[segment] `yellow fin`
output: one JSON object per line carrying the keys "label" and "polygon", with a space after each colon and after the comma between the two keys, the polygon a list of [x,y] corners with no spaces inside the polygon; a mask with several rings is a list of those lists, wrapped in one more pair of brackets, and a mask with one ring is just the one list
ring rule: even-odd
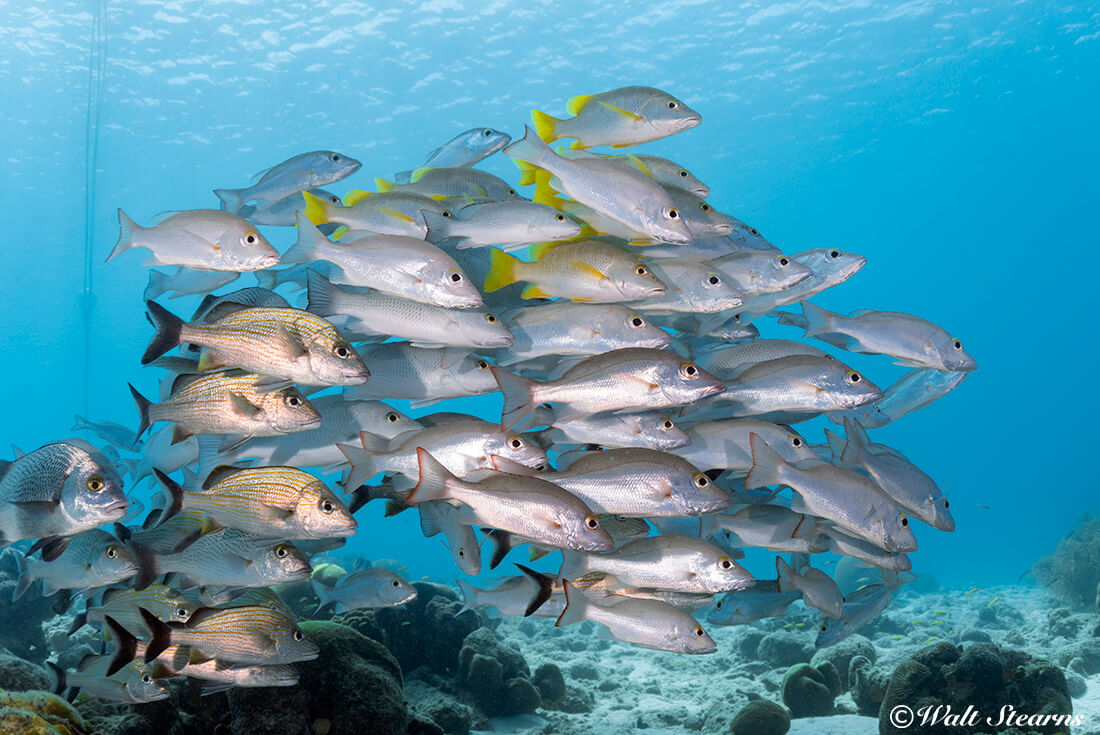
{"label": "yellow fin", "polygon": [[524,299],[541,298],[549,298],[553,296],[535,284],[528,284],[523,290],[520,297]]}
{"label": "yellow fin", "polygon": [[490,251],[490,264],[489,271],[485,279],[484,292],[493,292],[518,281],[516,275],[516,266],[523,261],[493,247]]}
{"label": "yellow fin", "polygon": [[414,170],[410,176],[410,183],[415,183],[423,177],[427,173],[433,170],[433,167],[421,167]]}
{"label": "yellow fin", "polygon": [[338,227],[333,233],[332,237],[337,240],[341,239],[341,236],[350,231],[350,228],[345,226]]}
{"label": "yellow fin", "polygon": [[534,108],[531,112],[532,122],[535,128],[535,131],[539,138],[548,143],[558,140],[561,136],[557,135],[557,125],[561,120]]}
{"label": "yellow fin", "polygon": [[475,204],[475,200],[467,194],[463,194],[463,197],[467,204],[471,205]]}
{"label": "yellow fin", "polygon": [[635,154],[626,154],[628,159],[633,163],[635,167],[649,178],[653,178],[653,175],[646,164]]}
{"label": "yellow fin", "polygon": [[585,108],[596,95],[594,94],[590,94],[586,95],[579,95],[570,99],[567,104],[567,108],[570,114],[577,115]]}
{"label": "yellow fin", "polygon": [[436,201],[443,201],[451,197],[447,195],[439,194],[434,194],[430,195],[426,195],[430,198]]}
{"label": "yellow fin", "polygon": [[398,220],[410,222],[417,222],[416,218],[410,216],[403,212],[388,207],[384,207],[377,210],[391,216]]}
{"label": "yellow fin", "polygon": [[560,244],[559,242],[545,242],[528,245],[528,255],[537,261],[546,255],[550,251]]}
{"label": "yellow fin", "polygon": [[396,185],[394,183],[381,178],[376,177],[375,180],[376,187],[379,193],[386,193],[394,191]]}
{"label": "yellow fin", "polygon": [[201,372],[216,369],[223,366],[223,363],[219,362],[209,350],[204,349],[201,353],[197,366],[197,370]]}
{"label": "yellow fin", "polygon": [[620,114],[634,121],[640,121],[645,119],[643,116],[630,112],[620,107],[601,101],[597,103],[618,114]]}
{"label": "yellow fin", "polygon": [[347,193],[343,198],[344,206],[351,207],[357,204],[367,198],[374,195],[374,193],[359,189],[354,189],[347,192]]}
{"label": "yellow fin", "polygon": [[601,280],[608,277],[598,269],[591,265],[582,261],[573,261],[569,263],[579,271]]}
{"label": "yellow fin", "polygon": [[543,169],[537,169],[535,173],[535,180],[534,182],[536,187],[533,199],[538,202],[541,197],[544,201],[549,197],[553,197],[556,193],[550,183],[553,176],[550,172]]}
{"label": "yellow fin", "polygon": [[536,202],[560,211],[565,211],[565,207],[570,203],[569,200],[559,197],[547,186],[536,188],[532,201]]}
{"label": "yellow fin", "polygon": [[307,191],[303,191],[302,195],[305,202],[304,215],[315,225],[323,224],[329,221],[323,200]]}
{"label": "yellow fin", "polygon": [[520,171],[519,186],[527,186],[536,183],[536,175],[539,168],[528,162],[517,159],[511,159]]}

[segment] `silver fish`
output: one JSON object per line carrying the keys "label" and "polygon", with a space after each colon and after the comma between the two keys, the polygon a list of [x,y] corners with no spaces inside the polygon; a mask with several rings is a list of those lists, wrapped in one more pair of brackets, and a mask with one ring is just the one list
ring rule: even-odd
{"label": "silver fish", "polygon": [[196,536],[190,536],[170,554],[156,554],[141,572],[135,585],[139,590],[161,574],[176,573],[185,575],[196,585],[215,585],[237,587],[264,586],[308,578],[311,568],[306,556],[289,542],[262,538],[233,528],[221,528]]}
{"label": "silver fish", "polygon": [[395,184],[379,178],[374,179],[379,193],[397,192],[410,192],[428,196],[462,197],[466,196],[487,200],[500,201],[517,198],[517,193],[508,182],[490,173],[471,167],[460,166],[456,167],[423,167],[413,171],[408,184]]}
{"label": "silver fish", "polygon": [[358,160],[333,151],[313,151],[297,155],[258,174],[256,183],[244,189],[215,189],[214,194],[221,200],[223,209],[238,214],[247,201],[255,201],[272,204],[304,190],[309,190],[336,182],[358,171],[362,164]]}
{"label": "silver fish", "polygon": [[371,568],[350,573],[339,578],[334,586],[328,587],[321,584],[314,578],[312,587],[320,602],[314,613],[332,604],[336,613],[340,613],[355,609],[389,607],[404,604],[417,596],[417,590],[399,575],[389,569]]}
{"label": "silver fish", "polygon": [[560,212],[546,205],[519,199],[511,199],[502,201],[476,202],[455,210],[453,217],[426,211],[422,212],[427,231],[424,238],[430,242],[447,244],[461,249],[494,245],[510,250],[538,243],[568,239],[581,235],[582,227]]}
{"label": "silver fish", "polygon": [[142,295],[143,300],[155,300],[166,294],[171,294],[170,298],[174,298],[213,291],[234,281],[241,275],[237,271],[207,270],[195,269],[180,265],[170,272],[150,270],[148,283]]}
{"label": "silver fish", "polygon": [[[358,350],[371,369],[371,379],[363,384],[345,389],[345,396],[359,400],[372,399],[410,400],[415,408],[440,400],[485,394],[497,391],[498,386],[490,371],[490,362],[469,352],[454,364],[446,365],[452,355],[446,351],[416,347],[406,342],[391,342],[362,347]],[[337,441],[349,441],[350,436]]]}
{"label": "silver fish", "polygon": [[319,647],[307,638],[295,622],[284,613],[266,606],[253,605],[227,608],[203,608],[196,611],[186,623],[163,623],[145,610],[142,616],[154,634],[145,651],[144,658],[148,661],[154,660],[171,645],[189,646],[208,657],[239,664],[268,664],[291,663],[316,659],[319,654]]}
{"label": "silver fish", "polygon": [[[306,204],[301,192],[297,191],[273,203],[261,203],[257,205],[244,205],[237,214],[259,225],[294,227],[298,221],[298,214],[304,212]],[[340,196],[316,187],[307,192],[312,195],[336,206],[342,206],[342,201]]]}
{"label": "silver fish", "polygon": [[629,414],[598,414],[565,420],[554,418],[550,433],[551,440],[557,444],[571,442],[579,444],[594,444],[610,448],[621,447],[644,447],[657,450],[670,451],[690,443],[690,438],[672,419],[658,412],[645,412]]}
{"label": "silver fish", "polygon": [[844,416],[849,416],[866,428],[880,428],[905,415],[928,405],[955,389],[968,376],[970,372],[953,372],[915,368],[904,375],[886,389],[882,398],[872,404],[846,412],[831,412],[827,414],[835,423],[843,423]]}
{"label": "silver fish", "polygon": [[816,519],[812,516],[796,513],[785,507],[767,504],[747,505],[733,513],[719,513],[703,516],[700,535],[705,537],[718,531],[725,531],[732,535],[730,541],[733,545],[763,548],[773,552],[814,554],[828,551],[830,547],[829,539],[818,530]]}
{"label": "silver fish", "polygon": [[140,227],[119,208],[118,213],[120,235],[107,261],[132,248],[144,248],[152,251],[155,265],[177,265],[210,270],[239,272],[263,270],[279,263],[278,253],[250,222],[231,213],[218,210],[190,210],[172,214],[152,227]]}
{"label": "silver fish", "polygon": [[52,561],[44,561],[15,553],[14,558],[18,568],[18,582],[13,594],[13,600],[20,598],[34,581],[41,579],[43,583],[43,596],[49,596],[61,589],[91,589],[121,582],[137,574],[138,564],[134,554],[114,535],[101,529],[92,529],[71,537],[62,554]]}
{"label": "silver fish", "polygon": [[649,322],[646,317],[623,305],[558,302],[518,310],[504,320],[513,337],[512,346],[497,353],[496,364],[505,366],[545,355],[592,355],[628,347],[666,348],[672,343],[669,335]]}
{"label": "silver fish", "polygon": [[843,596],[834,580],[822,571],[808,566],[797,571],[781,557],[776,557],[779,592],[798,590],[806,604],[819,610],[826,616],[835,620],[841,619],[842,613]]}
{"label": "silver fish", "polygon": [[562,120],[537,110],[532,110],[532,119],[541,138],[549,143],[562,138],[575,138],[577,148],[608,145],[616,148],[627,147],[659,139],[698,126],[702,117],[679,99],[660,89],[643,86],[628,86],[600,93],[573,97],[568,101],[568,110],[574,117]]}
{"label": "silver fish", "polygon": [[[425,159],[419,168],[444,167],[459,167],[472,166],[500,150],[511,141],[511,137],[506,133],[489,128],[474,128],[461,133],[431,152]],[[407,184],[415,171],[413,170],[396,173],[393,181],[399,184]]]}
{"label": "silver fish", "polygon": [[719,625],[747,625],[764,619],[782,616],[793,602],[801,598],[801,592],[793,589],[783,592],[779,591],[778,580],[764,580],[756,579],[750,586],[743,589],[731,591],[716,603],[715,609],[708,614],[707,622]]}
{"label": "silver fish", "polygon": [[520,564],[515,564],[524,574],[504,579],[492,589],[478,588],[462,580],[457,580],[464,602],[464,608],[489,607],[489,618],[536,615],[542,617],[550,616],[557,617],[564,608],[564,599],[560,596],[554,596],[555,578],[535,571]]}
{"label": "silver fish", "polygon": [[835,644],[857,632],[865,625],[876,617],[888,606],[891,599],[891,591],[886,584],[873,584],[862,588],[845,598],[840,619],[835,621],[822,621],[814,648],[821,649]]}
{"label": "silver fish", "polygon": [[689,442],[670,451],[696,466],[705,469],[724,469],[732,471],[736,475],[742,475],[748,472],[752,465],[750,435],[754,433],[760,436],[786,460],[794,464],[815,460],[816,455],[804,438],[797,432],[787,427],[751,418],[730,418],[699,422],[688,425],[683,429]]}

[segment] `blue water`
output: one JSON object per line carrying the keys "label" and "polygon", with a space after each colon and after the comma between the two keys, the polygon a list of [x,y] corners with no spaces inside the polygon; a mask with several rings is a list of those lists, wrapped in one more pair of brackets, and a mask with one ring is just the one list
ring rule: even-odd
{"label": "blue water", "polygon": [[[948,489],[959,530],[951,535],[922,528],[913,571],[963,586],[1012,582],[1071,529],[1081,512],[1097,510],[1092,421],[1096,409],[1093,257],[1100,171],[1100,8],[1095,3],[809,2],[784,3],[632,2],[613,8],[578,2],[273,2],[69,3],[53,0],[36,6],[8,3],[0,10],[0,140],[5,152],[0,385],[6,389],[0,443],[29,449],[69,434],[74,412],[137,426],[127,380],[152,393],[155,377],[138,362],[150,334],[140,299],[147,273],[136,253],[103,264],[117,236],[116,207],[144,223],[163,210],[217,206],[211,188],[245,186],[252,174],[303,150],[341,150],[365,162],[362,171],[333,189],[371,188],[372,177],[411,167],[437,145],[470,126],[492,126],[518,136],[532,106],[561,115],[568,97],[634,83],[666,88],[704,115],[701,127],[642,149],[680,161],[713,188],[712,204],[754,225],[787,253],[831,245],[866,255],[870,263],[855,278],[815,299],[829,310],[873,308],[913,312],[941,324],[964,342],[981,366],[953,395],[876,433],[875,440],[899,447]],[[454,578],[450,555],[437,540],[422,540],[411,514],[385,520],[369,506],[353,549],[373,558],[398,556],[414,575]],[[851,356],[851,363],[884,387],[903,372],[883,358]],[[515,181],[512,165],[497,155],[484,167]],[[491,416],[499,403],[479,398],[461,408]],[[264,232],[282,249],[294,235],[270,227]],[[196,298],[167,302],[176,312],[189,313]],[[792,336],[796,331],[767,325],[765,335]],[[822,440],[817,423],[804,430],[813,442]],[[90,296],[83,295],[86,263],[90,264]],[[103,36],[92,44],[97,12]]]}

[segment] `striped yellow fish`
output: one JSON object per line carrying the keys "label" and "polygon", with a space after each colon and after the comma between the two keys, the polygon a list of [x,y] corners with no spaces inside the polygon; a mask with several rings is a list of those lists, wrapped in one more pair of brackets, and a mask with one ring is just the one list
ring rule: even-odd
{"label": "striped yellow fish", "polygon": [[304,310],[289,308],[244,308],[229,313],[211,324],[188,324],[153,301],[147,301],[149,316],[157,331],[142,358],[142,364],[148,364],[178,345],[188,343],[202,348],[198,368],[202,371],[227,367],[235,367],[269,377],[310,385],[350,385],[362,383],[369,378],[369,371],[356,351],[333,325],[323,318]]}
{"label": "striped yellow fish", "polygon": [[219,466],[209,474],[200,492],[189,492],[162,472],[155,469],[155,474],[172,496],[164,517],[170,517],[184,508],[203,512],[220,524],[266,537],[299,539],[353,536],[358,524],[345,506],[324,483],[312,475],[293,467],[262,467],[242,469],[230,466]]}
{"label": "striped yellow fish", "polygon": [[187,623],[164,623],[147,611],[142,611],[143,618],[154,634],[145,651],[144,657],[147,662],[155,660],[171,645],[188,646],[201,657],[242,664],[273,664],[312,660],[320,654],[316,644],[309,640],[293,620],[282,613],[265,606],[242,606],[226,608],[202,608],[194,613]]}
{"label": "striped yellow fish", "polygon": [[86,609],[78,615],[70,629],[70,635],[85,624],[103,625],[107,616],[112,617],[124,628],[130,631],[139,638],[146,639],[151,638],[151,632],[146,628],[139,612],[139,608],[144,608],[165,622],[185,622],[194,608],[182,595],[162,584],[153,584],[143,590],[124,588],[109,589],[102,593],[97,603],[89,603]]}

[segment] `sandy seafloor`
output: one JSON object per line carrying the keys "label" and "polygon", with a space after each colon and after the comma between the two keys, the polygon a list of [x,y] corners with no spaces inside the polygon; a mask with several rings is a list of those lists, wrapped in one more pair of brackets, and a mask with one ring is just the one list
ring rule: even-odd
{"label": "sandy seafloor", "polygon": [[[747,658],[740,651],[742,644],[759,632],[785,631],[796,651],[797,642],[812,647],[821,616],[796,601],[784,617],[748,626],[724,627],[703,623],[720,647],[715,655],[689,656],[653,651],[601,638],[594,622],[556,629],[552,619],[503,619],[497,629],[498,636],[521,649],[532,669],[544,662],[556,663],[563,672],[567,686],[590,690],[596,703],[590,713],[577,714],[540,710],[539,714],[491,720],[493,734],[606,735],[636,731],[651,733],[728,733],[730,719],[752,698],[759,697],[781,703],[781,685],[787,665],[773,666],[757,657]],[[1073,643],[1084,638],[1100,621],[1096,613],[1072,614],[1044,590],[1030,586],[1001,586],[974,590],[898,591],[888,610],[860,633],[872,641],[877,651],[876,666],[890,671],[915,652],[940,640],[957,641],[965,648],[977,630],[986,633],[993,643],[1063,664]],[[859,716],[849,692],[836,699],[836,716],[792,720],[791,735],[858,735],[878,733],[878,718]],[[1073,699],[1073,711],[1084,719],[1081,726],[1072,728],[1073,735],[1100,735],[1100,673],[1085,678],[1085,695]]]}

